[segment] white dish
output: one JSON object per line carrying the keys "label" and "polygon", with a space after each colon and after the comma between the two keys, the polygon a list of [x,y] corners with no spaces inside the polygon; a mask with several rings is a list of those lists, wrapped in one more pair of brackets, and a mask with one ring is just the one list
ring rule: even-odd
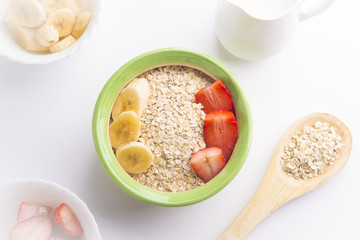
{"label": "white dish", "polygon": [[18,62],[25,64],[36,64],[41,65],[53,62],[58,61],[73,54],[83,47],[87,41],[91,38],[94,32],[95,25],[97,24],[99,18],[100,6],[100,0],[82,0],[83,2],[84,10],[92,11],[92,17],[88,26],[82,35],[72,46],[65,50],[57,53],[52,54],[48,53],[44,54],[27,51],[20,47],[12,38],[8,31],[6,26],[4,22],[4,16],[8,2],[10,0],[1,0],[0,3],[0,54],[8,58],[13,61]]}
{"label": "white dish", "polygon": [[8,239],[10,231],[16,224],[17,212],[22,201],[37,203],[49,206],[54,209],[62,203],[68,204],[80,222],[84,231],[79,240],[101,240],[101,238],[96,221],[84,202],[68,189],[59,185],[60,184],[39,179],[24,179],[0,185],[0,227],[0,239]]}

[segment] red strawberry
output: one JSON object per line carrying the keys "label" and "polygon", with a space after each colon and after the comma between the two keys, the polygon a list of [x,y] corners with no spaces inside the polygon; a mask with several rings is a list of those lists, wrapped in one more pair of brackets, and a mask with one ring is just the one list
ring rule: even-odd
{"label": "red strawberry", "polygon": [[52,210],[52,208],[47,206],[33,203],[26,202],[22,202],[20,206],[18,211],[17,222],[21,222],[29,218],[36,216],[44,216],[49,217]]}
{"label": "red strawberry", "polygon": [[52,219],[54,223],[62,226],[68,235],[72,237],[76,237],[82,234],[83,230],[81,225],[77,218],[68,205],[64,203],[63,203],[53,212],[52,217]]}
{"label": "red strawberry", "polygon": [[52,224],[49,218],[45,216],[34,216],[17,224],[11,231],[9,237],[10,240],[49,240],[52,232]]}
{"label": "red strawberry", "polygon": [[224,110],[216,110],[206,115],[204,122],[204,129],[203,133],[205,142],[207,147],[217,147],[221,149],[223,153],[226,160],[229,159],[236,144],[238,136],[238,126],[234,115],[232,112]]}
{"label": "red strawberry", "polygon": [[233,111],[233,103],[231,94],[221,80],[217,81],[211,85],[202,89],[198,92],[195,95],[195,97],[196,103],[200,103],[204,106],[203,110],[206,114],[215,110],[220,110],[220,109],[224,110]]}
{"label": "red strawberry", "polygon": [[207,148],[197,151],[199,152],[194,153],[191,159],[191,165],[194,170],[205,183],[209,181],[217,175],[223,169],[226,164],[226,161],[224,157],[220,148],[214,147],[210,147],[212,148]]}

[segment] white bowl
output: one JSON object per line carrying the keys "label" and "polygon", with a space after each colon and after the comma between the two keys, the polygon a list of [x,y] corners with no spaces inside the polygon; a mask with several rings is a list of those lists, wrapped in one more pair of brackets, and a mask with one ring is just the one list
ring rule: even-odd
{"label": "white bowl", "polygon": [[25,64],[36,64],[40,65],[49,63],[57,61],[69,56],[76,52],[92,37],[94,30],[95,26],[98,21],[100,9],[100,0],[83,0],[84,10],[92,11],[92,17],[89,24],[86,29],[82,35],[72,46],[67,49],[57,53],[52,54],[48,53],[36,53],[25,50],[18,45],[13,39],[9,33],[6,26],[4,22],[4,16],[8,2],[10,0],[0,0],[0,54],[8,58],[13,61],[18,62]]}
{"label": "white bowl", "polygon": [[24,179],[0,185],[0,239],[7,239],[11,230],[16,224],[17,212],[22,201],[32,202],[49,206],[54,209],[62,203],[68,204],[80,222],[84,232],[78,240],[102,240],[97,225],[93,216],[84,202],[68,189],[63,187],[56,183],[38,179]]}

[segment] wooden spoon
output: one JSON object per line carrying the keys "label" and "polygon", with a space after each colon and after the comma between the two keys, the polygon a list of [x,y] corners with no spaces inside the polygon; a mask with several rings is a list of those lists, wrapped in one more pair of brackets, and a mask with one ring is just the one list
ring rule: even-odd
{"label": "wooden spoon", "polygon": [[[217,240],[235,240],[244,239],[263,219],[280,206],[289,201],[318,187],[338,173],[345,165],[349,157],[352,147],[352,137],[350,132],[344,123],[334,116],[326,113],[313,113],[302,118],[293,124],[285,133],[282,137],[275,150],[272,160],[260,186],[253,197],[241,213],[225,231],[220,236]],[[296,180],[292,177],[288,176],[281,168],[280,160],[284,151],[284,147],[290,140],[294,133],[299,131],[306,126],[312,126],[316,121],[328,122],[331,126],[336,127],[336,133],[342,137],[343,147],[339,154],[337,160],[322,174],[309,180]]]}

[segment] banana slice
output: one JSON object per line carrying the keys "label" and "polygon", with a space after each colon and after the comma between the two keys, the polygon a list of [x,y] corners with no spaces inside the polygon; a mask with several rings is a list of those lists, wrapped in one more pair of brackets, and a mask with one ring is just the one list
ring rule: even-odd
{"label": "banana slice", "polygon": [[147,146],[142,143],[138,142],[131,142],[127,144],[120,146],[116,151],[116,157],[118,161],[123,168],[123,169],[129,173],[137,174],[141,173],[145,171],[150,167],[153,162],[154,157],[151,151]]}
{"label": "banana slice", "polygon": [[6,23],[9,32],[15,41],[24,49],[29,51],[38,52],[46,52],[50,49],[39,44],[36,39],[37,32],[36,28],[30,28],[22,26],[21,26],[13,21],[11,21]]}
{"label": "banana slice", "polygon": [[72,5],[71,9],[73,12],[75,16],[77,16],[81,13],[83,9],[83,5],[82,0],[74,0],[74,1]]}
{"label": "banana slice", "polygon": [[72,35],[77,39],[80,38],[80,37],[86,28],[91,18],[92,14],[91,12],[87,11],[88,12],[83,12],[79,14],[76,20],[76,22],[72,31]]}
{"label": "banana slice", "polygon": [[112,111],[112,117],[114,120],[118,117],[120,113],[127,111],[135,111],[140,118],[144,110],[147,106],[150,95],[150,88],[149,84],[145,78],[136,78],[127,86],[121,91],[114,103]]}
{"label": "banana slice", "polygon": [[39,44],[45,47],[48,47],[54,44],[59,41],[59,33],[55,27],[51,25],[45,24],[37,30],[37,40]]}
{"label": "banana slice", "polygon": [[60,38],[65,37],[71,34],[73,28],[75,23],[75,17],[72,11],[68,9],[61,9],[51,13],[48,17],[46,23],[53,26],[58,30]]}
{"label": "banana slice", "polygon": [[74,0],[40,0],[40,2],[43,6],[47,15],[49,16],[51,13],[64,8],[71,9],[74,3]]}
{"label": "banana slice", "polygon": [[118,118],[113,122],[111,124],[109,127],[109,135],[112,148],[116,148],[122,144],[128,143],[133,141],[137,141],[139,137],[140,133],[140,121],[138,117],[135,112],[131,111],[127,111],[120,114]]}
{"label": "banana slice", "polygon": [[74,43],[75,43],[76,39],[71,35],[69,35],[58,42],[54,44],[49,47],[50,52],[53,53],[59,52],[63,50],[64,50],[69,47]]}
{"label": "banana slice", "polygon": [[36,0],[10,0],[8,7],[9,14],[16,24],[27,27],[39,27],[45,23],[46,19],[46,14],[44,9],[42,5]]}

